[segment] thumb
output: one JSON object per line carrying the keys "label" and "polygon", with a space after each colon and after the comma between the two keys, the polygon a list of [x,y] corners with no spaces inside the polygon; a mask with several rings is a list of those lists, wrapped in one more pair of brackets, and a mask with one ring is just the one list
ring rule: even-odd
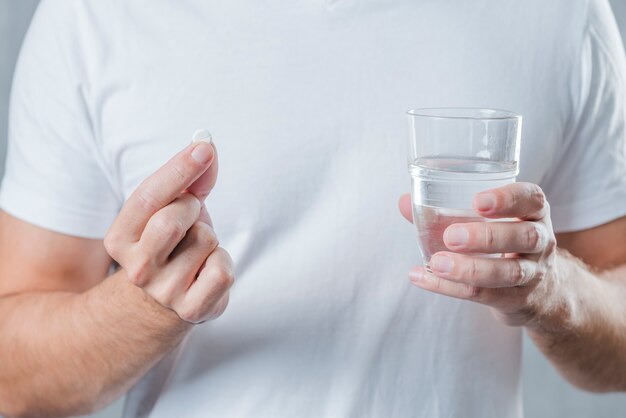
{"label": "thumb", "polygon": [[412,205],[411,198],[410,194],[405,194],[400,197],[398,204],[401,213],[409,222],[413,222],[412,211]]}
{"label": "thumb", "polygon": [[217,181],[218,167],[218,162],[217,151],[215,145],[212,141],[211,134],[205,130],[197,130],[193,137],[194,142],[202,141],[210,143],[213,150],[213,158],[211,163],[205,172],[190,185],[187,189],[188,192],[194,194],[202,203],[210,193]]}

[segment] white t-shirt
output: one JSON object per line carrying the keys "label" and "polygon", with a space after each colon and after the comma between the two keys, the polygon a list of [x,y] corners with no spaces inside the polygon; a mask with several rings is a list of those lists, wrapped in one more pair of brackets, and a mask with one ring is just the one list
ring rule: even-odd
{"label": "white t-shirt", "polygon": [[501,326],[484,306],[430,294],[411,286],[406,275],[410,267],[420,263],[414,228],[399,215],[396,201],[407,190],[405,109],[450,106],[505,108],[525,115],[520,180],[541,184],[548,196],[558,231],[582,230],[626,215],[626,65],[616,25],[606,0],[368,0],[250,1],[44,0],[36,14],[17,67],[11,107],[9,156],[0,198],[4,210],[35,225],[76,236],[102,238],[126,198],[138,184],[186,144],[195,128],[206,127],[213,133],[220,155],[220,181],[207,202],[222,244],[233,256],[238,276],[227,312],[219,319],[197,327],[180,348],[166,358],[129,392],[125,417],[520,417],[520,329]]}

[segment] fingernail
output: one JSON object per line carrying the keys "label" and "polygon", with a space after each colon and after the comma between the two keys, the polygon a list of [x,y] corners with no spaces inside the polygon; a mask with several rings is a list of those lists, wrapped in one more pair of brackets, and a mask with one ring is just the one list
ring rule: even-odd
{"label": "fingernail", "polygon": [[429,265],[432,270],[438,273],[451,273],[453,266],[453,260],[449,256],[443,255],[436,255],[431,258]]}
{"label": "fingernail", "polygon": [[466,228],[461,226],[452,226],[447,228],[444,234],[444,240],[446,244],[449,244],[454,246],[463,245],[467,243],[469,239],[469,234]]}
{"label": "fingernail", "polygon": [[192,137],[193,142],[198,142],[202,141],[203,142],[212,143],[212,136],[210,132],[208,130],[204,129],[199,129],[194,132],[194,133]]}
{"label": "fingernail", "polygon": [[193,150],[191,154],[192,158],[197,162],[201,164],[206,164],[212,159],[213,155],[213,151],[212,147],[209,143],[205,142],[199,142],[197,146]]}
{"label": "fingernail", "polygon": [[475,202],[476,208],[480,211],[489,211],[494,208],[496,203],[495,198],[492,194],[478,194],[475,198]]}

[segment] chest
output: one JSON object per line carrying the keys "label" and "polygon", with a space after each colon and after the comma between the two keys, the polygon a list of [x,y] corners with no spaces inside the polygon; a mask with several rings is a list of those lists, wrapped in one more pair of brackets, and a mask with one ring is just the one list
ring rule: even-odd
{"label": "chest", "polygon": [[[522,77],[517,67],[503,63],[521,61],[506,42],[490,40],[489,34],[465,25],[460,17],[450,13],[444,18],[441,9],[405,5],[352,14],[329,14],[324,8],[267,10],[207,6],[192,14],[173,9],[165,22],[144,18],[126,28],[129,41],[101,70],[91,100],[105,153],[123,194],[127,197],[138,184],[186,144],[195,128],[206,127],[212,132],[219,150],[220,174],[214,211],[226,211],[245,203],[254,217],[277,223],[288,212],[310,208],[321,198],[343,200],[346,194],[359,194],[370,207],[376,207],[381,191],[399,190],[407,186],[405,112],[408,108],[450,106],[509,108],[525,115],[520,180],[539,182],[550,164],[562,132],[555,97],[543,97],[536,85],[551,81],[537,76],[540,70]],[[457,24],[457,31],[445,30],[446,25]],[[170,25],[171,31],[163,31],[161,25]],[[512,34],[510,42],[522,42]],[[434,24],[439,18],[445,25]]]}

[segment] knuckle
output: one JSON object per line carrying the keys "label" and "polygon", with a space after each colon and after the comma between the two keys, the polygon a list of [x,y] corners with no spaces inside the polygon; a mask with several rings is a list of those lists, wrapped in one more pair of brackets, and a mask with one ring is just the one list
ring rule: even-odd
{"label": "knuckle", "polygon": [[228,305],[229,301],[228,293],[226,293],[214,306],[210,314],[210,319],[214,319],[222,315],[226,309]]}
{"label": "knuckle", "polygon": [[109,231],[105,237],[103,241],[104,248],[107,252],[112,258],[117,260],[120,254],[119,248],[119,244],[121,241],[117,233],[113,231]]}
{"label": "knuckle", "polygon": [[225,291],[231,288],[234,283],[234,275],[229,268],[220,268],[220,274],[216,278],[215,282],[218,289]]}
{"label": "knuckle", "polygon": [[464,292],[466,296],[467,299],[472,300],[477,300],[481,297],[483,288],[469,285],[465,285],[464,288]]}
{"label": "knuckle", "polygon": [[185,181],[187,178],[187,174],[183,168],[178,165],[175,165],[172,170],[172,174],[176,180],[181,181]]}
{"label": "knuckle", "polygon": [[525,245],[528,249],[532,250],[536,250],[541,248],[543,240],[543,232],[540,228],[538,224],[534,223],[528,223],[525,228],[524,233]]}
{"label": "knuckle", "polygon": [[202,204],[198,198],[194,195],[190,193],[185,193],[185,194],[184,198],[187,200],[188,206],[189,204],[191,211],[197,216],[195,217],[199,216],[201,210]]}
{"label": "knuckle", "polygon": [[208,320],[214,319],[220,316],[225,311],[229,301],[229,296],[228,291],[226,291],[217,295],[214,293],[207,294],[203,301],[195,305],[186,305],[176,311],[180,318],[189,323],[198,324]]}
{"label": "knuckle", "polygon": [[178,316],[184,321],[190,323],[194,324],[200,322],[204,316],[202,311],[198,307],[186,305],[177,311]]}
{"label": "knuckle", "polygon": [[532,199],[537,203],[539,207],[544,207],[546,204],[546,197],[544,192],[540,186],[536,184],[531,184],[530,189],[530,194]]}
{"label": "knuckle", "polygon": [[179,241],[183,238],[186,232],[184,226],[180,220],[171,218],[162,217],[158,217],[153,219],[153,225],[156,230],[161,234],[169,238],[170,237],[177,239]]}
{"label": "knuckle", "polygon": [[557,243],[556,239],[551,237],[546,244],[546,246],[545,250],[548,254],[552,254],[556,251],[557,247]]}
{"label": "knuckle", "polygon": [[229,289],[234,283],[235,278],[231,264],[221,262],[219,263],[215,263],[207,264],[205,268],[206,272],[207,279],[210,280],[213,285],[214,289],[216,289],[218,293],[223,293]]}
{"label": "knuckle", "polygon": [[201,222],[197,222],[194,226],[194,238],[198,243],[202,245],[210,252],[214,250],[218,245],[218,240],[216,235],[213,229],[208,224]]}
{"label": "knuckle", "polygon": [[443,290],[443,281],[439,278],[435,276],[433,279],[431,286],[434,292],[439,293],[441,293]]}
{"label": "knuckle", "polygon": [[541,281],[545,278],[546,274],[546,269],[542,267],[538,267],[540,268],[537,268],[534,275],[534,279]]}
{"label": "knuckle", "polygon": [[494,230],[492,226],[488,222],[484,222],[483,224],[484,242],[485,248],[491,248],[495,245],[496,241],[496,235]]}
{"label": "knuckle", "polygon": [[510,287],[516,287],[522,285],[526,280],[526,270],[523,265],[523,264],[519,262],[512,263],[512,271],[510,275],[511,280]]}
{"label": "knuckle", "polygon": [[174,182],[178,183],[183,182],[187,179],[188,175],[188,174],[182,165],[177,164],[173,164],[171,172],[170,170],[170,174]]}
{"label": "knuckle", "polygon": [[151,258],[144,255],[139,255],[134,258],[132,263],[125,267],[126,272],[129,280],[130,281],[137,286],[142,288],[146,286],[149,282],[150,273],[151,273],[153,265]]}
{"label": "knuckle", "polygon": [[160,204],[157,198],[149,191],[142,187],[135,196],[143,210],[150,213],[154,213],[161,209]]}
{"label": "knuckle", "polygon": [[546,215],[544,216],[549,218],[551,215],[551,208],[550,204],[546,199],[543,204],[543,209],[545,214]]}
{"label": "knuckle", "polygon": [[472,258],[468,264],[467,271],[467,277],[471,279],[475,279],[478,278],[479,273],[480,269],[476,260]]}

